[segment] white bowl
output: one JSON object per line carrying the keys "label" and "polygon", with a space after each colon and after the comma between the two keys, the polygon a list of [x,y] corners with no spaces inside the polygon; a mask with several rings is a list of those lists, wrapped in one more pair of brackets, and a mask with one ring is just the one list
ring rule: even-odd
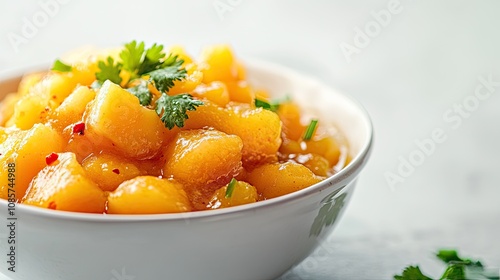
{"label": "white bowl", "polygon": [[[120,216],[76,213],[49,210],[23,205],[16,205],[16,272],[8,271],[7,258],[10,246],[7,241],[7,202],[0,199],[0,264],[0,272],[15,280],[50,280],[59,279],[86,280],[101,279],[106,280],[208,279],[227,280],[244,279],[273,279],[281,275],[308,256],[334,228],[352,196],[357,177],[368,159],[372,145],[372,127],[368,114],[358,103],[315,80],[277,65],[255,61],[247,63],[249,78],[253,84],[266,87],[273,93],[288,93],[299,103],[313,111],[323,120],[328,120],[335,124],[347,139],[353,160],[341,171],[328,179],[302,190],[276,198],[251,204],[218,210],[177,214],[137,215],[124,215]],[[0,80],[0,99],[9,91],[15,91],[20,75]]]}

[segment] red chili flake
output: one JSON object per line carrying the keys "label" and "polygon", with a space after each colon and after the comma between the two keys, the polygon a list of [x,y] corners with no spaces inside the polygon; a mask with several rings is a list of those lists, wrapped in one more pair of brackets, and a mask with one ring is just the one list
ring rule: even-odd
{"label": "red chili flake", "polygon": [[58,158],[58,154],[54,153],[49,154],[51,155],[46,156],[46,161],[47,165],[50,165],[55,162]]}
{"label": "red chili flake", "polygon": [[111,171],[117,174],[120,174],[120,170],[116,168]]}
{"label": "red chili flake", "polygon": [[84,135],[85,125],[85,123],[81,122],[76,124],[73,127],[73,133],[75,134]]}
{"label": "red chili flake", "polygon": [[50,209],[56,210],[56,206],[57,207],[55,202],[53,201],[51,201],[48,206],[49,210]]}

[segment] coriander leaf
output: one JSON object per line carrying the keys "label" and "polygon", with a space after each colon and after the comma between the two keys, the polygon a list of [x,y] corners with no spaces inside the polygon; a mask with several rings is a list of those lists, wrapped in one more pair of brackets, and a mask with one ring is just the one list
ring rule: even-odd
{"label": "coriander leaf", "polygon": [[462,280],[466,279],[465,276],[465,267],[463,264],[457,263],[455,264],[450,264],[447,268],[442,276],[441,276],[440,280]]}
{"label": "coriander leaf", "polygon": [[266,101],[259,99],[256,98],[254,102],[255,106],[258,107],[265,108],[263,109],[271,110],[271,104]]}
{"label": "coriander leaf", "polygon": [[108,57],[107,60],[107,64],[103,61],[99,61],[98,66],[100,70],[100,72],[96,72],[95,77],[96,75],[96,78],[101,84],[108,80],[112,81],[113,83],[120,84],[122,81],[122,79],[119,75],[121,70],[122,64],[118,63],[115,65],[112,57]]}
{"label": "coriander leaf", "polygon": [[462,258],[458,256],[458,254],[456,250],[454,250],[440,249],[436,255],[436,256],[444,262],[447,263],[461,263],[468,266],[474,266],[483,267],[482,263],[480,261]]}
{"label": "coriander leaf", "polygon": [[310,123],[306,129],[305,134],[304,132],[303,140],[306,141],[310,140],[314,134],[318,121],[317,119],[312,119]]}
{"label": "coriander leaf", "polygon": [[234,178],[232,178],[232,179],[228,185],[226,190],[225,197],[226,198],[230,198],[232,195],[237,182],[238,181]]}
{"label": "coriander leaf", "polygon": [[183,94],[172,96],[170,96],[165,93],[164,92],[156,102],[156,111],[167,128],[171,129],[175,126],[180,128],[184,126],[184,121],[188,118],[187,111],[195,111],[197,106],[203,105],[202,101],[192,99],[192,96],[188,94]]}
{"label": "coriander leaf", "polygon": [[448,263],[452,261],[461,261],[463,260],[459,257],[458,256],[457,251],[453,250],[452,250],[440,249],[436,255],[436,256],[443,261],[443,262]]}
{"label": "coriander leaf", "polygon": [[70,72],[72,70],[72,66],[68,65],[64,63],[58,59],[54,62],[54,63],[52,68],[50,69],[54,71],[65,72]]}
{"label": "coriander leaf", "polygon": [[[178,57],[179,56],[170,54],[169,57],[167,57],[164,61],[162,65],[162,67],[165,67],[174,65],[178,60]],[[183,65],[182,64],[184,61],[181,63],[179,64]]]}
{"label": "coriander leaf", "polygon": [[423,274],[418,266],[410,266],[406,268],[405,268],[401,275],[395,275],[394,278],[396,280],[433,280]]}
{"label": "coriander leaf", "polygon": [[[462,258],[458,254],[456,250],[449,250],[441,249],[436,255],[437,257],[448,265],[448,266],[439,280],[499,280],[500,278],[499,272],[495,270],[491,269],[485,269],[480,261]],[[403,280],[410,279],[422,279],[420,278],[412,278],[409,276],[405,278],[401,276],[394,276],[395,279],[399,279]],[[412,269],[416,267],[410,267],[405,270]]]}
{"label": "coriander leaf", "polygon": [[135,40],[127,44],[125,44],[125,48],[120,52],[119,57],[121,58],[123,65],[123,69],[128,71],[133,74],[136,74],[136,71],[143,60],[144,52],[145,47],[144,42],[138,44]]}
{"label": "coriander leaf", "polygon": [[163,63],[162,59],[166,56],[163,52],[163,45],[152,44],[154,45],[151,48],[147,49],[145,55],[144,60],[139,66],[137,71],[138,75],[142,75],[157,69],[161,67]]}
{"label": "coriander leaf", "polygon": [[165,93],[163,92],[168,92],[169,89],[174,86],[174,81],[179,81],[185,78],[187,73],[185,69],[180,68],[184,60],[176,60],[172,65],[164,68],[158,69],[148,73],[150,80],[160,92]]}
{"label": "coriander leaf", "polygon": [[127,89],[127,90],[138,98],[142,106],[147,106],[151,104],[152,100],[152,96],[153,96],[148,87],[148,83],[146,81],[142,82],[138,85]]}

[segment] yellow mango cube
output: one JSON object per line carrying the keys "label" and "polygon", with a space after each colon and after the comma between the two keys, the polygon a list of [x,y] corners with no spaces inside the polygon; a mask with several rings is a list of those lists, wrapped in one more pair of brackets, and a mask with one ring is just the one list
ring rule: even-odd
{"label": "yellow mango cube", "polygon": [[102,86],[93,102],[87,107],[86,116],[86,122],[88,129],[94,133],[110,140],[117,151],[127,157],[134,159],[145,159],[154,157],[159,153],[166,135],[168,133],[166,129],[155,111],[142,106],[139,102],[138,98],[124,89],[108,80]]}
{"label": "yellow mango cube", "polygon": [[257,191],[265,198],[273,198],[297,191],[312,185],[321,181],[323,179],[317,176],[310,170],[306,167],[300,164],[292,162],[286,162],[284,163],[278,163],[266,164],[256,168],[250,172],[247,177],[247,181],[252,185],[256,187]]}
{"label": "yellow mango cube", "polygon": [[169,180],[151,176],[140,176],[122,183],[116,190],[109,194],[108,201],[108,214],[150,214],[173,213],[186,212],[191,211],[191,206],[185,191],[183,189],[182,185],[171,179]]}
{"label": "yellow mango cube", "polygon": [[46,156],[54,152],[58,152],[62,151],[63,145],[63,141],[60,135],[52,128],[48,126],[40,124],[36,124],[30,130],[24,131],[15,131],[9,134],[6,140],[0,143],[0,198],[6,198],[8,193],[8,179],[7,168],[9,163],[15,163],[15,177],[16,195],[20,200],[24,195],[32,178],[43,168],[46,166]]}
{"label": "yellow mango cube", "polygon": [[77,161],[75,155],[71,153],[60,153],[56,161],[47,166],[38,173],[31,183],[21,203],[49,209],[76,212],[101,213],[105,212],[106,195],[94,182],[87,177],[85,172],[81,166]]}

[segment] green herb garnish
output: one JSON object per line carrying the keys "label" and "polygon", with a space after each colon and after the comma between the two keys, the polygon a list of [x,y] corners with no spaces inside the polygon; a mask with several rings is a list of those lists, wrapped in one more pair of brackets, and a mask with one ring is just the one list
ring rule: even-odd
{"label": "green herb garnish", "polygon": [[144,42],[139,43],[135,41],[127,43],[119,55],[120,61],[115,63],[113,58],[109,57],[104,61],[98,61],[98,67],[100,71],[96,73],[96,77],[97,81],[91,86],[98,89],[107,79],[117,84],[121,84],[123,80],[121,74],[124,70],[130,78],[125,83],[125,89],[137,97],[142,106],[152,106],[154,94],[150,90],[150,85],[154,86],[161,94],[155,103],[153,108],[157,113],[161,120],[168,129],[172,129],[174,126],[183,127],[185,119],[188,119],[187,111],[195,111],[197,106],[203,105],[203,101],[195,100],[188,94],[181,94],[174,96],[167,95],[168,91],[173,87],[175,81],[180,81],[186,78],[187,74],[186,70],[182,67],[183,61],[176,56],[170,55],[167,58],[163,50],[163,45],[154,44],[146,50]]}
{"label": "green herb garnish", "polygon": [[151,72],[147,73],[150,77],[150,81],[152,81],[157,89],[161,92],[168,92],[168,90],[174,86],[174,81],[180,81],[186,77],[186,70],[180,68],[184,60],[176,60],[172,65],[167,67],[155,70]]}
{"label": "green herb garnish", "polygon": [[72,70],[72,66],[68,65],[64,63],[58,59],[54,62],[54,63],[51,69],[51,70],[55,71],[64,72],[70,72]]}
{"label": "green herb garnish", "polygon": [[[500,279],[499,273],[484,268],[481,262],[476,260],[466,259],[459,257],[456,250],[440,250],[435,256],[448,265],[444,273],[439,279],[444,280],[487,280]],[[424,275],[420,270],[418,266],[410,266],[405,268],[402,274],[393,276],[395,280],[431,280],[432,278]]]}
{"label": "green herb garnish", "polygon": [[174,126],[178,126],[180,128],[184,126],[184,121],[188,118],[187,111],[195,111],[197,106],[203,105],[202,101],[192,99],[192,96],[188,94],[183,94],[172,96],[170,96],[165,93],[163,93],[160,98],[156,102],[156,113],[160,116],[161,120],[165,125],[168,129],[172,129]]}
{"label": "green herb garnish", "polygon": [[275,112],[277,112],[281,104],[286,102],[290,101],[290,97],[288,95],[283,98],[274,100],[273,100],[269,102],[266,101],[261,99],[256,98],[254,102],[255,106],[258,107]]}
{"label": "green herb garnish", "polygon": [[106,62],[104,61],[99,61],[98,63],[98,67],[100,70],[100,72],[96,72],[96,78],[98,82],[102,85],[106,80],[110,80],[112,82],[116,84],[120,84],[122,82],[122,78],[120,76],[122,65],[121,63],[114,63],[114,59],[112,57],[108,57]]}
{"label": "green herb garnish", "polygon": [[228,185],[226,190],[225,197],[226,198],[230,198],[232,195],[237,182],[238,181],[234,178],[233,178]]}
{"label": "green herb garnish", "polygon": [[150,105],[152,101],[152,94],[149,89],[147,81],[143,80],[136,86],[128,88],[127,91],[128,91],[134,95],[139,99],[141,105],[146,106]]}
{"label": "green herb garnish", "polygon": [[310,140],[314,134],[318,121],[317,119],[313,119],[307,127],[303,137],[303,140],[306,141]]}
{"label": "green herb garnish", "polygon": [[256,98],[254,102],[254,103],[256,107],[260,107],[268,110],[271,110],[271,104],[266,101],[259,99]]}
{"label": "green herb garnish", "polygon": [[145,49],[145,45],[143,41],[138,44],[135,40],[125,45],[125,49],[121,51],[119,55],[122,61],[123,65],[123,69],[127,71],[131,74],[131,79],[137,78],[154,70],[160,69],[163,63],[163,58],[165,57],[165,53],[163,53],[163,45],[153,44],[149,49]]}
{"label": "green herb garnish", "polygon": [[433,280],[423,274],[418,266],[409,266],[403,271],[402,275],[395,275],[394,278],[396,280],[410,280],[408,279],[417,280]]}

